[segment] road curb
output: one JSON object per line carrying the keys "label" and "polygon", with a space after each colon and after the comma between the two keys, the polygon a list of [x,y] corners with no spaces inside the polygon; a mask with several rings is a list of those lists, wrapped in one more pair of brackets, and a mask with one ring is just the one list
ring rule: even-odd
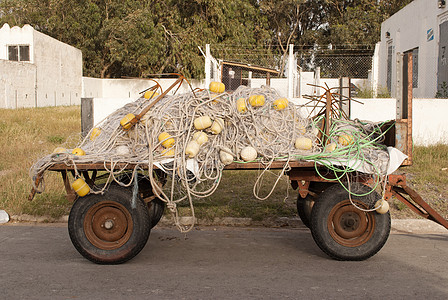
{"label": "road curb", "polygon": [[[301,221],[299,217],[287,217],[271,218],[263,220],[253,220],[250,218],[242,218],[224,217],[222,218],[215,218],[214,220],[196,219],[195,224],[199,226],[218,226],[241,227],[262,227],[285,228],[307,228]],[[391,224],[391,231],[395,233],[434,234],[448,234],[448,231],[442,226],[432,221],[424,219],[392,219]],[[19,222],[44,223],[68,223],[68,214],[59,218],[55,218],[47,216],[35,216],[24,214],[22,215],[14,215],[10,216],[10,223]],[[175,225],[172,218],[163,216],[158,225],[166,227]],[[191,224],[191,217],[183,217],[179,220],[181,224],[186,225]]]}
{"label": "road curb", "polygon": [[427,233],[436,234],[447,234],[448,232],[444,227],[430,220],[422,219],[392,219],[391,224],[392,232],[405,233],[410,233],[423,234]]}

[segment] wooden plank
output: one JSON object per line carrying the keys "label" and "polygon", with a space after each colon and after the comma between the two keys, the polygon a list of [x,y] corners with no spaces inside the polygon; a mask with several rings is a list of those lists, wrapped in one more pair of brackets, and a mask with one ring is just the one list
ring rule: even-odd
{"label": "wooden plank", "polygon": [[[271,169],[283,169],[288,162],[289,167],[294,168],[314,167],[315,163],[311,161],[301,161],[295,160],[293,161],[274,161],[270,166]],[[263,163],[259,162],[255,162],[239,163],[235,162],[228,165],[223,169],[228,170],[243,170],[241,169],[249,170],[262,169],[266,168],[268,164]],[[109,162],[104,163],[101,162],[97,163],[82,163],[76,164],[77,171],[98,170],[104,170],[112,168]],[[59,163],[52,166],[48,170],[52,171],[73,170],[75,166],[71,165],[67,165],[63,163]],[[133,170],[136,166],[135,164],[119,163],[115,163],[114,166],[114,170],[124,169],[125,170]],[[143,168],[147,168],[144,164],[139,166]]]}
{"label": "wooden plank", "polygon": [[65,190],[66,188],[66,198],[69,202],[73,202],[75,201],[77,196],[75,192],[72,188],[70,184],[70,183],[66,170],[64,170],[60,171],[61,174],[63,179]]}

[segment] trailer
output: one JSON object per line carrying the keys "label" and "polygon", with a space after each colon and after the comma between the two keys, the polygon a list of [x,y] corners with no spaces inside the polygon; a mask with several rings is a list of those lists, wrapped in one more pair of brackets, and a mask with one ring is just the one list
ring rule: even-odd
{"label": "trailer", "polygon": [[[354,172],[346,177],[343,184],[334,180],[340,175],[327,167],[311,161],[285,159],[272,161],[268,168],[282,170],[289,178],[292,188],[298,190],[297,203],[298,214],[305,225],[310,228],[314,240],[321,250],[333,259],[340,260],[364,260],[376,254],[386,244],[391,228],[391,218],[388,210],[380,212],[372,207],[382,199],[386,201],[394,197],[401,201],[422,217],[434,221],[448,229],[448,222],[425,202],[419,194],[406,184],[406,174],[390,174],[385,178],[383,196],[376,191],[368,193],[368,186],[378,180],[375,176],[359,172]],[[115,264],[122,263],[136,256],[146,244],[151,230],[159,221],[166,207],[166,203],[157,197],[150,179],[155,179],[160,187],[166,183],[167,176],[160,168],[142,169],[138,177],[138,185],[121,186],[113,183],[101,194],[88,194],[80,198],[72,187],[69,174],[82,176],[87,185],[92,188],[100,185],[103,176],[98,174],[116,169],[120,170],[120,181],[130,183],[131,179],[126,171],[136,170],[136,165],[131,163],[114,163],[103,161],[87,164],[66,162],[52,164],[46,171],[60,172],[67,194],[67,199],[73,203],[69,216],[68,229],[72,243],[81,255],[95,263],[104,264]],[[385,124],[388,128],[385,141],[386,145],[395,147],[403,151],[408,157],[402,165],[412,164],[412,87],[406,97],[400,100],[401,109],[399,118],[389,124]],[[234,162],[225,166],[224,170],[245,170],[265,168],[264,162],[254,162],[240,163]],[[321,99],[326,103],[326,122],[331,119],[330,113],[333,97],[329,88]],[[35,179],[34,186],[38,188],[43,176],[43,171]],[[128,122],[135,124],[140,120],[138,116]],[[37,190],[33,188],[29,197],[31,201]],[[322,124],[323,132],[329,128],[328,124]],[[143,111],[147,111],[154,105],[154,101]]]}
{"label": "trailer", "polygon": [[[139,200],[136,207],[132,207],[132,187],[124,188],[114,184],[102,195],[91,194],[79,199],[70,184],[68,173],[74,171],[73,167],[62,164],[57,164],[48,169],[61,174],[67,193],[67,199],[73,203],[70,213],[68,228],[71,240],[76,249],[86,258],[96,263],[107,264],[122,263],[132,258],[140,252],[146,244],[151,230],[159,221],[165,209],[165,203],[154,196],[149,182],[142,178],[139,184]],[[293,188],[298,190],[297,209],[303,223],[310,228],[313,238],[320,249],[332,258],[339,260],[364,260],[376,254],[383,246],[388,238],[391,227],[390,213],[380,214],[375,211],[364,212],[351,204],[355,202],[358,206],[367,208],[365,197],[354,196],[349,200],[349,194],[341,185],[322,178],[318,173],[324,174],[326,171],[324,167],[316,171],[314,164],[309,162],[289,162],[290,169],[287,174]],[[386,190],[386,200],[390,200],[393,195],[422,217],[434,221],[448,229],[448,222],[433,209],[412,189],[407,185],[405,173],[398,175],[389,175]],[[88,185],[95,185],[98,172],[107,170],[112,166],[105,164],[77,165]],[[258,169],[263,166],[257,163],[238,164],[234,163],[225,167],[226,170],[239,170]],[[371,182],[372,178],[368,176],[358,176],[356,192],[362,192],[366,190],[364,183]],[[276,161],[271,169],[283,169],[285,162]],[[160,184],[163,185],[166,178],[158,169],[154,174],[160,178]],[[133,170],[133,165],[119,165],[115,168]],[[374,196],[378,200],[382,197],[375,192]],[[30,201],[34,195],[34,191],[30,196]]]}

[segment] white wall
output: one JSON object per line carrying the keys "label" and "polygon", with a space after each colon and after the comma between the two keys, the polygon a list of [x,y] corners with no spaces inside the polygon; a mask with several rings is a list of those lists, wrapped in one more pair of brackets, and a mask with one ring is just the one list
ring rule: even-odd
{"label": "white wall", "polygon": [[[283,97],[287,97],[288,91],[288,83],[287,78],[271,78],[270,81],[270,87],[276,89],[282,98]],[[250,87],[253,88],[258,88],[266,85],[266,79],[264,78],[252,78],[251,81]]]}
{"label": "white wall", "polygon": [[416,145],[426,145],[438,143],[448,144],[448,120],[447,116],[448,108],[448,99],[413,99],[413,140]]}
{"label": "white wall", "polygon": [[[448,119],[445,114],[448,112],[448,99],[413,99],[412,132],[413,141],[415,145],[430,145],[439,143],[448,144]],[[378,122],[395,119],[396,109],[396,99],[388,98],[390,99],[355,99],[361,101],[363,105],[352,101],[351,114],[351,119],[357,118],[361,120],[366,120]]]}
{"label": "white wall", "polygon": [[[414,145],[430,145],[439,143],[448,144],[448,118],[446,118],[446,112],[448,112],[448,99],[413,99],[413,119],[412,134]],[[384,99],[365,99],[357,98],[357,100],[362,103],[352,102],[351,107],[351,119],[356,119],[378,122],[394,120],[396,115],[396,100],[392,98]],[[130,98],[93,98],[94,116],[94,125],[101,121],[117,109],[120,108],[126,104],[135,100]],[[290,101],[298,105],[303,105],[310,101],[307,99],[299,98],[295,98]],[[303,107],[302,112],[303,116],[307,117],[312,107]]]}
{"label": "white wall", "polygon": [[93,125],[95,126],[109,115],[126,104],[134,101],[137,99],[129,98],[93,98]]}
{"label": "white wall", "polygon": [[34,56],[37,72],[37,106],[75,105],[79,105],[82,91],[82,54],[81,50],[61,42],[37,31],[34,31]]}
{"label": "white wall", "polygon": [[12,29],[6,22],[0,29],[0,59],[8,60],[8,45],[30,45],[30,60],[28,63],[34,63],[33,56],[33,50],[34,52],[33,43],[33,35],[34,29],[29,25],[25,25],[22,27],[14,26]]}
{"label": "white wall", "polygon": [[[379,51],[379,62],[378,83],[380,87],[387,87],[387,71],[388,43],[393,44],[392,69],[392,95],[395,96],[396,70],[396,53],[403,53],[417,47],[419,48],[418,59],[418,88],[413,89],[414,98],[423,98],[434,97],[437,91],[437,65],[438,55],[439,25],[442,19],[448,15],[448,7],[440,9],[436,0],[414,0],[401,10],[382,23],[381,30],[381,39]],[[427,39],[427,31],[431,29],[434,31],[434,39],[430,40]],[[388,31],[391,37],[385,36]]]}
{"label": "white wall", "polygon": [[[5,23],[0,30],[0,59],[4,60],[0,65],[0,107],[5,108],[50,106],[65,105],[80,105],[82,91],[82,55],[81,51],[35,30],[29,25],[25,25],[21,28],[16,26],[11,28]],[[30,45],[30,62],[8,61],[8,45]]]}
{"label": "white wall", "polygon": [[97,78],[86,77],[82,77],[82,98],[102,98],[103,96],[103,92],[102,83],[103,79]]}
{"label": "white wall", "polygon": [[12,108],[35,107],[35,96],[36,68],[34,64],[22,62],[11,61],[0,59],[0,108]]}
{"label": "white wall", "polygon": [[[140,79],[136,78],[128,79],[103,79],[87,77],[82,77],[83,87],[82,97],[89,98],[89,97],[100,98],[124,98],[137,99],[142,95],[139,93],[155,85],[155,81],[148,79]],[[176,78],[171,78],[167,79],[155,79],[161,86],[164,91],[172,84],[176,81]],[[205,80],[190,80],[193,89],[196,88],[204,88]],[[184,93],[191,90],[187,83],[184,81],[177,93]],[[169,92],[171,94],[177,89],[175,88]]]}

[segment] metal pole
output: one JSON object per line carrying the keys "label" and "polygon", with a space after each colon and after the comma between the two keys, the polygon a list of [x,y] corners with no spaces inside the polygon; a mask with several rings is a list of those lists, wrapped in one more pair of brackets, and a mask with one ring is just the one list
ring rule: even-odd
{"label": "metal pole", "polygon": [[290,43],[289,48],[288,67],[288,97],[291,98],[294,96],[293,94],[294,80],[293,82],[294,77],[293,73],[294,63],[294,58],[293,51],[294,45]]}
{"label": "metal pole", "polygon": [[211,81],[211,57],[210,44],[206,44],[206,48],[205,65],[205,86],[206,90],[209,86]]}

